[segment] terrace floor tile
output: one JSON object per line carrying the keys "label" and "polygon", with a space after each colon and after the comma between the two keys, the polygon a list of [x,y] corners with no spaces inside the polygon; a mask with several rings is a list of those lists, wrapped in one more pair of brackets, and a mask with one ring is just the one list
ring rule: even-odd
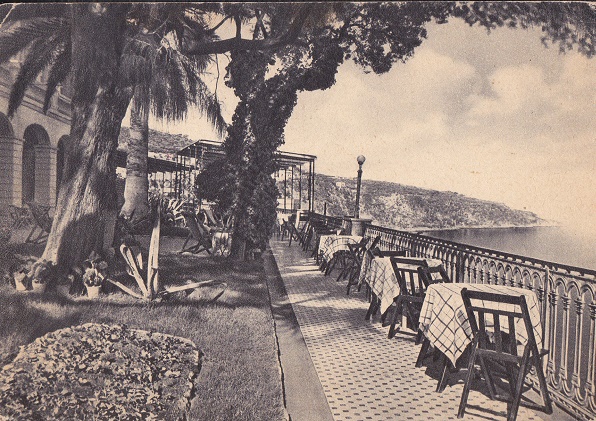
{"label": "terrace floor tile", "polygon": [[[438,367],[429,359],[421,369],[414,366],[420,347],[415,345],[413,335],[400,332],[392,339],[387,339],[388,327],[383,327],[377,317],[370,321],[365,321],[368,304],[364,291],[358,293],[355,289],[347,296],[345,281],[336,282],[337,269],[328,277],[322,275],[309,253],[304,253],[298,243],[288,247],[288,242],[271,239],[270,244],[271,250],[286,288],[287,294],[332,414],[335,420],[456,420],[458,407],[463,387],[464,371],[450,375],[447,388],[441,394],[435,391],[438,379]],[[464,420],[506,420],[507,403],[495,401],[473,388],[471,392]],[[555,414],[549,415],[523,407],[519,409],[518,420],[573,420],[571,416],[555,407]]]}

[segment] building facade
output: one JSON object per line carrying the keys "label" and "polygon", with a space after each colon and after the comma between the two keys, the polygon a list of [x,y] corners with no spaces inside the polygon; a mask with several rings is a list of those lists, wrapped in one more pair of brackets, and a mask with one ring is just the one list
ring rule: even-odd
{"label": "building facade", "polygon": [[66,93],[66,89],[60,88],[53,98],[50,109],[44,114],[42,109],[45,91],[46,74],[42,74],[37,80],[36,84],[28,88],[21,105],[10,120],[7,116],[8,102],[12,85],[20,66],[18,58],[0,66],[0,166],[2,173],[0,180],[0,207],[3,211],[8,205],[23,206],[30,201],[49,206],[54,206],[56,202],[57,192],[64,161],[64,152],[70,130],[70,102]]}

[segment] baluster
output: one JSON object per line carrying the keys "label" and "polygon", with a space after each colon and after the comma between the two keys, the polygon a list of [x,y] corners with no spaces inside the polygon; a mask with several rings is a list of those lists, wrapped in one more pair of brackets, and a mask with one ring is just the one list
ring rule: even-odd
{"label": "baluster", "polygon": [[520,276],[517,282],[517,287],[519,288],[523,288],[524,286],[524,279],[523,272],[520,272]]}
{"label": "baluster", "polygon": [[493,279],[494,284],[497,285],[499,284],[499,279],[498,270],[496,266],[495,265],[495,269],[492,277]]}
{"label": "baluster", "polygon": [[572,388],[575,397],[578,401],[582,400],[580,385],[581,352],[581,346],[583,342],[582,338],[582,325],[583,303],[579,295],[574,301],[575,305],[576,318],[575,329],[575,345],[573,363]]}
{"label": "baluster", "polygon": [[456,277],[455,282],[464,283],[466,278],[466,273],[468,273],[468,270],[466,266],[466,260],[467,262],[466,256],[462,251],[458,251],[457,253],[456,270]]}
{"label": "baluster", "polygon": [[509,280],[509,286],[514,287],[515,287],[515,273],[513,270],[511,273],[511,278]]}
{"label": "baluster", "polygon": [[569,338],[570,334],[569,327],[569,309],[571,300],[566,291],[565,294],[562,298],[563,320],[563,325],[562,327],[563,337],[561,363],[561,370],[562,389],[568,396],[571,390],[568,381],[568,368]]}
{"label": "baluster", "polygon": [[557,302],[557,294],[555,290],[552,290],[549,295],[550,312],[549,345],[549,356],[548,361],[547,374],[550,383],[558,389],[559,381],[556,376],[555,345],[556,340],[557,324],[556,312]]}
{"label": "baluster", "polygon": [[[596,373],[596,354],[595,350],[596,346],[595,339],[596,341],[596,302],[593,302],[589,305],[590,317],[589,352],[588,361],[591,368],[588,373],[586,384],[587,398],[587,404],[590,410],[596,413],[596,383],[595,379]],[[593,294],[593,300],[596,299]]]}

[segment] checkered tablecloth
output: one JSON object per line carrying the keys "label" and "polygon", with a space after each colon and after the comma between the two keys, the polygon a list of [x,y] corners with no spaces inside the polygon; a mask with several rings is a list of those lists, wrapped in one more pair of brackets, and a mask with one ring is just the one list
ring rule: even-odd
{"label": "checkered tablecloth", "polygon": [[[520,288],[493,285],[460,283],[455,284],[447,283],[429,285],[419,319],[419,327],[432,344],[449,358],[454,365],[465,349],[471,342],[473,338],[471,329],[461,294],[462,288],[468,288],[469,290],[512,295],[518,295],[522,294],[525,296],[537,344],[540,350],[542,343],[542,334],[540,308],[536,294],[532,291]],[[527,333],[521,317],[516,324],[516,331],[518,338],[523,342],[527,341]],[[497,308],[510,311],[517,310],[515,305],[499,303]],[[501,323],[502,327],[506,327],[508,323]]]}
{"label": "checkered tablecloth", "polygon": [[[380,301],[380,309],[382,314],[391,306],[395,299],[400,293],[400,288],[392,266],[390,257],[377,257],[371,260],[369,257],[368,267],[364,267],[364,260],[361,269],[361,279],[368,284],[372,291]],[[419,258],[420,262],[426,261],[429,267],[435,267],[442,264],[441,260]],[[398,265],[405,269],[416,270],[418,266],[408,265]],[[407,258],[412,260],[417,258]]]}
{"label": "checkered tablecloth", "polygon": [[322,256],[323,260],[327,262],[331,261],[332,258],[335,253],[342,250],[349,250],[348,244],[356,244],[362,240],[362,236],[338,235],[323,235],[320,237],[319,250],[319,255]]}

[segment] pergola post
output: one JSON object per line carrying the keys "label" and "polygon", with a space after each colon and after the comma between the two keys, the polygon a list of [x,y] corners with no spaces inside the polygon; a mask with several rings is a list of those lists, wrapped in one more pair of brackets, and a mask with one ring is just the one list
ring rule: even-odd
{"label": "pergola post", "polygon": [[312,175],[311,179],[312,187],[311,200],[311,204],[310,206],[312,211],[314,211],[315,191],[315,162],[313,159],[312,164]]}
{"label": "pergola post", "polygon": [[284,210],[288,209],[287,208],[287,168],[284,168]]}
{"label": "pergola post", "polygon": [[300,164],[298,168],[299,170],[298,192],[298,197],[299,207],[301,210],[302,206],[302,170],[301,172],[302,165]]}
{"label": "pergola post", "polygon": [[291,208],[293,211],[295,207],[294,202],[294,167],[292,164],[291,171],[291,198],[290,202],[291,204]]}

